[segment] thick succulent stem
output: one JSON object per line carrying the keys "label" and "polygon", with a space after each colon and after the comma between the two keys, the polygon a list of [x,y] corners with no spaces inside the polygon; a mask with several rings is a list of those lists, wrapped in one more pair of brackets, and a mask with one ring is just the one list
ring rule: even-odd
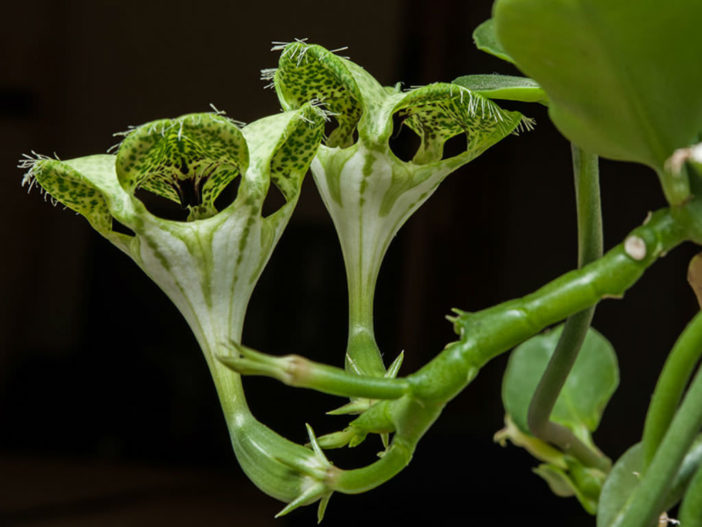
{"label": "thick succulent stem", "polygon": [[[539,332],[546,327],[586,308],[606,297],[619,297],[638,280],[645,270],[659,257],[688,238],[687,228],[674,220],[670,210],[664,209],[654,214],[646,224],[634,230],[624,241],[596,261],[578,270],[567,273],[531,294],[493,307],[474,314],[462,313],[455,319],[455,326],[461,336],[460,340],[447,346],[441,353],[416,373],[406,377],[411,386],[411,393],[401,399],[376,403],[378,415],[390,416],[396,431],[395,439],[403,441],[405,445],[414,445],[437,418],[444,405],[464,389],[487,361]],[[388,478],[380,469],[369,473],[376,481],[366,481],[365,489],[377,486]],[[398,468],[393,464],[388,470],[395,473]]]}
{"label": "thick succulent stem", "polygon": [[[461,337],[459,341],[450,344],[436,357],[417,372],[402,379],[374,379],[367,392],[361,392],[364,379],[355,379],[352,393],[370,395],[383,386],[388,392],[406,390],[405,394],[396,399],[379,401],[351,424],[365,433],[381,433],[394,432],[393,442],[380,460],[366,467],[335,473],[329,484],[334,490],[349,493],[363,492],[382,484],[406,466],[417,443],[438,417],[446,403],[464,389],[487,361],[538,333],[546,327],[587,308],[606,297],[619,297],[640,278],[644,271],[662,255],[691,236],[686,225],[675,220],[669,209],[664,209],[652,215],[646,224],[634,230],[625,240],[596,261],[580,269],[567,273],[531,294],[473,314],[461,313],[455,320],[455,326]],[[346,395],[343,376],[348,376],[349,383],[354,375],[335,369],[337,393]],[[305,383],[310,388],[328,391],[327,380],[321,378]]]}
{"label": "thick succulent stem", "polygon": [[695,316],[677,341],[672,349],[660,375],[652,398],[646,418],[642,440],[644,453],[644,468],[648,467],[652,461],[672,421],[685,389],[702,354],[702,311]]}

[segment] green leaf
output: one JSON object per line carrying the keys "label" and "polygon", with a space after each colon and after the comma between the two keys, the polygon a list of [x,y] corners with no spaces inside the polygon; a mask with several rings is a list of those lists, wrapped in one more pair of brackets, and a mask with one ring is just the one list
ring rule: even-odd
{"label": "green leaf", "polygon": [[548,485],[552,493],[560,497],[570,497],[575,495],[575,487],[564,470],[549,464],[541,464],[532,471],[544,480]]}
{"label": "green leaf", "polygon": [[462,76],[453,80],[453,83],[465,87],[473,92],[491,99],[509,100],[523,102],[538,102],[548,106],[546,94],[535,81],[526,77],[508,75],[492,74],[475,74]]}
{"label": "green leaf", "polygon": [[488,19],[477,27],[473,33],[473,39],[477,48],[480,50],[497,57],[508,62],[515,63],[511,56],[507,53],[498,40],[495,30],[494,19]]}
{"label": "green leaf", "polygon": [[[618,371],[616,355],[610,343],[596,330],[590,329],[584,341],[582,348],[570,374],[567,379],[551,415],[552,420],[568,427],[583,440],[589,441],[589,433],[597,429],[603,410],[618,384]],[[503,381],[502,396],[506,411],[522,431],[528,433],[527,417],[529,405],[538,383],[555,348],[562,330],[562,325],[555,329],[527,340],[512,352]]]}
{"label": "green leaf", "polygon": [[678,148],[692,144],[702,129],[702,70],[700,66],[702,3],[697,0],[639,0],[634,2],[619,0],[497,0],[493,12],[498,40],[523,72],[537,81],[549,96],[549,116],[564,135],[585,150],[612,159],[641,162],[662,173],[665,160]]}
{"label": "green leaf", "polygon": [[680,525],[699,525],[702,520],[702,467],[699,467],[693,479],[687,489],[683,500],[679,509],[679,517]]}
{"label": "green leaf", "polygon": [[665,508],[669,509],[679,502],[692,482],[693,478],[702,465],[702,435],[697,437],[687,453],[675,478],[670,488],[666,499]]}
{"label": "green leaf", "polygon": [[572,470],[570,472],[553,465],[547,464],[541,464],[532,471],[545,480],[551,490],[556,496],[563,497],[575,496],[587,512],[594,515],[597,511],[598,497],[599,491],[604,475],[595,469],[586,469],[581,466],[577,466],[575,473],[580,476],[580,480],[575,479]]}
{"label": "green leaf", "polygon": [[[611,527],[623,512],[638,484],[643,470],[643,453],[641,443],[637,443],[624,453],[615,464],[608,476],[600,495],[597,517],[597,527]],[[663,510],[668,510],[678,503],[689,485],[695,473],[702,464],[702,436],[699,436],[695,441],[685,457],[672,485],[668,490]]]}
{"label": "green leaf", "polygon": [[597,527],[609,527],[614,523],[618,515],[622,512],[635,488],[638,486],[643,462],[643,453],[640,443],[632,447],[616,462],[603,486],[600,497],[597,515]]}

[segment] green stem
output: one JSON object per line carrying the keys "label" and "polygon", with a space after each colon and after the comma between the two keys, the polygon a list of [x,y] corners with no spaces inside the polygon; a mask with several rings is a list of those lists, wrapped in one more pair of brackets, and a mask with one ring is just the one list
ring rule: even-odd
{"label": "green stem", "polygon": [[574,179],[576,194],[576,203],[578,234],[578,267],[582,267],[602,257],[603,249],[602,218],[600,194],[598,156],[586,153],[573,144],[571,146],[572,152]]}
{"label": "green stem", "polygon": [[[253,417],[246,401],[240,375],[227,368],[216,359],[221,347],[221,343],[230,340],[240,341],[242,335],[244,311],[235,315],[227,328],[222,328],[219,332],[211,334],[205,334],[201,331],[201,327],[190,322],[207,364],[217,393],[230,434],[234,433],[233,424],[242,419],[248,419]],[[214,316],[208,317],[214,321]]]}
{"label": "green stem", "polygon": [[[695,376],[694,380],[661,443],[647,471],[636,488],[620,518],[612,527],[639,527],[651,524],[663,511],[667,490],[671,485],[685,456],[693,442],[702,425],[702,369]],[[683,334],[693,331],[690,325]]]}
{"label": "green stem", "polygon": [[[667,252],[687,238],[687,231],[673,219],[670,210],[664,209],[653,214],[646,224],[634,230],[625,241],[612,249],[601,258],[585,267],[565,274],[527,296],[500,304],[476,313],[462,313],[454,319],[455,328],[461,337],[459,341],[450,344],[436,357],[415,373],[403,379],[384,378],[375,380],[371,390],[385,390],[392,397],[402,393],[427,402],[447,402],[461,391],[487,361],[538,333],[546,327],[587,308],[606,297],[620,297],[658,257]],[[325,391],[342,392],[353,384],[353,390],[362,390],[363,378],[353,383],[352,374],[328,366],[316,376],[317,364],[307,361],[305,367],[310,375],[304,381],[305,387]],[[237,361],[225,359],[234,369],[254,368],[253,373],[280,378],[285,375],[287,357],[272,358],[263,354],[257,354],[258,364],[247,363],[236,365]],[[630,256],[625,247],[631,238],[642,241],[646,247],[645,255]]]}
{"label": "green stem", "polygon": [[459,312],[453,323],[461,339],[449,345],[429,363],[408,378],[414,385],[418,395],[427,399],[451,400],[474,378],[470,374],[475,373],[489,360],[529,338],[550,325],[591,306],[606,297],[621,297],[656,259],[687,239],[689,235],[687,225],[681,224],[674,219],[669,208],[653,213],[647,223],[632,231],[625,241],[609,251],[600,259],[580,269],[565,274],[527,296],[500,304],[476,313]]}
{"label": "green stem", "polygon": [[[463,390],[487,361],[534,335],[549,325],[555,323],[596,303],[602,298],[622,296],[657,258],[688,238],[688,226],[675,220],[668,208],[654,213],[646,224],[634,230],[625,241],[594,262],[580,269],[566,274],[527,296],[498,305],[475,314],[462,313],[455,320],[455,326],[462,339],[447,346],[441,353],[422,368],[406,378],[410,386],[410,393],[398,399],[381,401],[372,406],[385,420],[389,418],[396,432],[389,452],[378,461],[364,468],[341,472],[335,484],[338,491],[353,493],[371,489],[383,483],[402,469],[409,461],[416,444],[437,418],[445,404]],[[396,441],[402,442],[397,452],[386,459]]]}
{"label": "green stem", "polygon": [[359,250],[358,261],[353,263],[351,256],[344,255],[346,263],[347,281],[349,292],[349,332],[345,359],[347,371],[362,375],[373,375],[383,377],[385,370],[380,351],[375,340],[373,318],[374,294],[379,270],[379,266],[369,266],[363,253],[363,245]]}
{"label": "green stem", "polygon": [[649,408],[646,418],[642,440],[644,457],[644,470],[650,465],[672,420],[685,389],[697,363],[702,355],[702,311],[700,311],[688,325],[674,346],[659,377]]}
{"label": "green stem", "polygon": [[702,464],[696,471],[687,489],[679,511],[679,517],[680,525],[687,527],[702,527]]}
{"label": "green stem", "polygon": [[441,413],[444,405],[438,404],[426,403],[410,396],[406,396],[394,401],[382,401],[377,404],[384,419],[391,421],[395,430],[392,443],[379,460],[367,466],[356,469],[339,471],[333,483],[334,489],[344,493],[353,494],[364,492],[380,485],[393,477],[409,464],[417,444],[427,429],[431,426]]}
{"label": "green stem", "polygon": [[659,171],[658,175],[661,182],[666,199],[671,206],[680,206],[690,199],[691,194],[688,175],[685,166],[680,173],[676,174],[666,170]]}
{"label": "green stem", "polygon": [[348,397],[357,397],[375,399],[396,399],[406,394],[409,390],[409,385],[406,380],[353,374],[342,369],[312,361],[297,355],[289,355],[278,357],[265,354],[243,346],[232,343],[238,355],[218,355],[218,360],[231,369],[243,375],[261,375],[271,377],[291,386],[305,388],[311,388],[324,393]]}
{"label": "green stem", "polygon": [[[528,425],[530,430],[537,438],[555,445],[565,452],[574,456],[586,465],[608,471],[611,465],[610,461],[600,453],[579,440],[571,430],[564,426],[550,421],[550,417],[559,395],[576,360],[590,326],[594,313],[595,305],[568,318],[558,343],[531,400],[528,413]],[[581,267],[601,257],[603,244],[599,181],[598,159],[596,155],[586,154],[573,144],[572,149],[573,166],[576,194],[578,237],[578,266]]]}
{"label": "green stem", "polygon": [[334,481],[329,484],[334,490],[347,494],[355,494],[362,493],[377,487],[389,480],[401,471],[411,460],[415,445],[406,443],[398,438],[394,438],[391,445],[384,453],[381,459],[365,467],[355,469],[339,471]]}

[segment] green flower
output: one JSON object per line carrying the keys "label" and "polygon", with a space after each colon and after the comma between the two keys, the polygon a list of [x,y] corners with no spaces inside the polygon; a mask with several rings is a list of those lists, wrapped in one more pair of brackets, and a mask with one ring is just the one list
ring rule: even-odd
{"label": "green flower", "polygon": [[[337,125],[320,148],[311,168],[317,186],[334,223],[344,256],[349,292],[349,333],[346,360],[347,370],[366,375],[381,376],[386,373],[375,340],[373,326],[373,297],[379,269],[390,242],[411,214],[430,196],[445,177],[509,134],[531,128],[532,122],[517,112],[505,111],[489,100],[459,85],[438,83],[403,92],[398,88],[383,87],[361,67],[319,46],[298,41],[275,49],[282,49],[278,69],[264,71],[264,76],[271,79],[284,110],[292,110],[314,101],[323,106]],[[422,143],[410,162],[400,160],[390,149],[394,118],[416,133]],[[466,150],[455,156],[444,159],[443,151],[446,141],[463,133],[467,138]]]}
{"label": "green flower", "polygon": [[[38,156],[26,159],[20,164],[28,169],[23,182],[31,187],[36,184],[53,199],[85,217],[97,231],[131,257],[173,301],[192,328],[211,371],[230,432],[233,448],[243,469],[261,490],[296,507],[322,498],[324,505],[331,492],[325,483],[331,464],[318,452],[286,440],[256,420],[248,409],[239,376],[214,358],[230,349],[229,342],[240,342],[245,311],[253,289],[296,205],[304,176],[322,138],[325,119],[324,111],[308,103],[298,109],[262,119],[242,128],[219,113],[194,114],[147,123],[128,132],[115,155],[97,155],[64,161]],[[137,189],[144,189],[188,208],[188,221],[175,221],[154,216],[136,196]],[[271,184],[276,185],[286,200],[284,205],[265,217],[261,210]],[[218,211],[216,198],[234,178],[241,178],[235,200]],[[115,231],[114,221],[126,226],[133,234]]]}

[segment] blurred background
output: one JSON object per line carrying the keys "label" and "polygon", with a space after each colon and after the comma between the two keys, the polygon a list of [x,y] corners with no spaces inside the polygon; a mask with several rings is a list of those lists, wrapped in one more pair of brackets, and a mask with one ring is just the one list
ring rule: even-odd
{"label": "blurred background", "polygon": [[[279,110],[275,94],[259,80],[259,70],[277,64],[270,41],[306,37],[329,48],[350,47],[345,53],[388,86],[402,80],[407,86],[450,80],[466,73],[515,73],[509,65],[473,49],[471,31],[490,15],[491,0],[384,0],[268,2],[208,1],[26,1],[5,3],[0,24],[0,342],[0,525],[75,526],[314,525],[314,506],[275,521],[271,518],[283,505],[255,490],[236,465],[211,381],[193,337],[176,309],[130,260],[95,233],[83,219],[20,187],[19,156],[32,150],[66,159],[102,152],[119,140],[111,134],[153,119],[209,110],[210,102],[234,118],[249,122]],[[405,349],[403,375],[416,370],[456,337],[444,317],[453,306],[474,311],[527,293],[576,266],[575,218],[568,143],[555,131],[542,107],[509,105],[537,119],[535,132],[508,138],[447,179],[401,231],[391,247],[379,280],[376,309],[377,337],[388,362]],[[326,526],[403,524],[450,525],[594,525],[574,499],[556,498],[531,470],[537,463],[516,447],[501,448],[491,440],[503,421],[499,387],[507,356],[494,359],[444,413],[421,443],[409,468],[380,488],[359,496],[334,496],[327,511]],[[296,353],[334,364],[343,364],[347,311],[343,264],[331,223],[309,177],[298,207],[252,298],[243,342],[270,353]],[[619,354],[622,382],[595,437],[599,446],[614,459],[640,438],[645,409],[666,353],[697,307],[685,282],[686,266],[695,249],[686,245],[658,262],[622,300],[603,302],[596,313],[594,325],[611,340]],[[252,410],[260,419],[291,439],[305,441],[304,421],[321,434],[343,427],[345,418],[325,416],[340,400],[280,386],[268,379],[245,379]],[[602,186],[606,248],[615,244],[664,201],[655,176],[643,167],[602,162]],[[333,456],[338,466],[351,468],[371,462],[381,445],[373,438],[368,444]]]}

